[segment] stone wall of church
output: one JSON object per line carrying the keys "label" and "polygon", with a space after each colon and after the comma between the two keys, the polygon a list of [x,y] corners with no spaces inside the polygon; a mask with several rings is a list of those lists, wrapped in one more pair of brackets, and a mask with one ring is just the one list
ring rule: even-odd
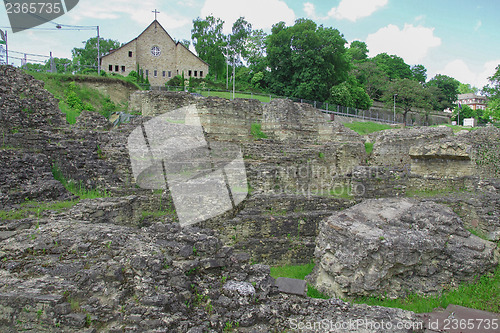
{"label": "stone wall of church", "polygon": [[[200,78],[205,77],[208,73],[209,68],[207,64],[202,61],[181,44],[177,44],[159,24],[153,23],[137,38],[102,59],[102,69],[108,73],[116,73],[126,76],[133,70],[137,70],[137,64],[139,64],[139,68],[143,70],[145,76],[147,75],[152,86],[162,86],[172,78],[177,75],[184,73],[185,78],[193,77]],[[152,54],[151,50],[155,45],[159,48],[160,54],[156,56]]]}
{"label": "stone wall of church", "polygon": [[[148,74],[149,82],[154,86],[162,86],[170,79],[176,75],[177,68],[176,53],[176,44],[164,31],[159,25],[152,24],[137,40],[137,61],[139,65],[144,71],[144,75]],[[151,50],[153,46],[158,46],[161,52],[159,56],[152,55]],[[170,71],[171,77],[168,76]]]}
{"label": "stone wall of church", "polygon": [[[137,49],[136,44],[136,40],[133,40],[119,49],[108,55],[102,59],[102,69],[108,73],[117,73],[126,77],[132,70],[136,70],[136,55]],[[129,57],[129,52],[132,52],[132,57]]]}
{"label": "stone wall of church", "polygon": [[186,48],[183,45],[179,44],[177,48],[177,65],[179,70],[179,74],[184,73],[185,78],[193,77],[198,78],[204,78],[208,74],[209,66],[203,62],[191,52]]}

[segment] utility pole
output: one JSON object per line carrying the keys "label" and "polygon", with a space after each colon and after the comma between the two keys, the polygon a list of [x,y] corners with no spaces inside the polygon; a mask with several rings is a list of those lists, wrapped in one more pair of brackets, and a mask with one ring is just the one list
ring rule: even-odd
{"label": "utility pole", "polygon": [[98,73],[99,77],[101,73],[100,58],[100,41],[99,26],[97,26],[97,51]]}
{"label": "utility pole", "polygon": [[228,45],[226,45],[226,90],[228,90],[228,66],[229,60],[228,55],[229,57],[228,49]]}
{"label": "utility pole", "polygon": [[395,103],[396,97],[398,94],[394,94],[394,108],[393,106],[394,113],[393,120],[394,124],[396,122],[395,120],[396,116],[395,105],[396,101]]}
{"label": "utility pole", "polygon": [[235,63],[233,59],[233,101],[235,98]]}

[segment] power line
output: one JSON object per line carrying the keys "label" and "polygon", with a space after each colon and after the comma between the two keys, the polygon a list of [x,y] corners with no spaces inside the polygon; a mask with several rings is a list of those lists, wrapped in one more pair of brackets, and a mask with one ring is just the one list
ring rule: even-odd
{"label": "power line", "polygon": [[50,56],[35,54],[33,54],[22,52],[9,50],[9,53],[13,53],[27,55],[41,57],[50,58]]}

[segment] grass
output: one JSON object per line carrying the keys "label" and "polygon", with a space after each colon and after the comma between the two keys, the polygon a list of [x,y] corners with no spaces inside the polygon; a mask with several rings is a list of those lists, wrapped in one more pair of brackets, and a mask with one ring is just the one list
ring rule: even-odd
{"label": "grass", "polygon": [[329,189],[328,195],[336,198],[343,199],[352,199],[353,195],[351,191],[351,187],[348,185],[335,185],[334,187]]}
{"label": "grass", "polygon": [[422,197],[426,198],[429,197],[433,197],[445,194],[454,193],[465,192],[466,190],[467,189],[460,188],[458,189],[449,187],[449,188],[434,189],[416,190],[407,189],[406,192],[406,196],[411,197]]}
{"label": "grass", "polygon": [[[271,99],[269,95],[256,94],[248,93],[235,93],[235,98],[252,99],[256,99],[260,101],[266,103],[270,103]],[[231,92],[217,91],[201,91],[200,94],[206,97],[210,96],[214,96],[223,98],[228,99],[233,99],[233,93]]]}
{"label": "grass", "polygon": [[51,210],[59,212],[63,211],[74,206],[80,200],[67,200],[69,201],[47,202],[27,201],[22,203],[20,208],[12,211],[0,210],[0,220],[15,220],[20,219],[27,218],[31,216],[40,216],[40,212]]}
{"label": "grass", "polygon": [[[452,129],[454,133],[458,132],[462,130],[466,130],[470,131],[478,129],[480,127],[466,127],[458,125],[444,124],[447,127],[452,128]],[[433,125],[429,127],[438,127],[443,125]]]}
{"label": "grass", "polygon": [[142,220],[149,217],[157,218],[170,215],[174,217],[175,218],[176,217],[176,213],[175,209],[172,210],[168,209],[167,210],[149,211],[142,211],[141,214],[141,218]]}
{"label": "grass", "polygon": [[[449,304],[453,304],[475,309],[498,313],[500,313],[500,267],[499,265],[493,273],[489,273],[483,276],[474,278],[472,282],[460,284],[458,288],[454,289],[444,290],[441,294],[433,296],[423,296],[415,294],[411,294],[404,298],[390,299],[379,297],[360,297],[353,300],[354,303],[381,306],[395,308],[399,308],[419,313],[429,312],[438,307],[446,308]],[[314,262],[304,265],[288,265],[271,267],[271,276],[275,278],[280,277],[286,277],[304,280],[307,275],[311,273],[314,267]],[[312,286],[308,284],[308,289],[307,296],[314,298],[327,298],[329,297],[319,292]]]}
{"label": "grass", "polygon": [[55,179],[61,182],[66,189],[71,193],[75,195],[80,197],[80,199],[92,199],[96,198],[109,197],[109,193],[105,190],[93,189],[88,189],[83,186],[81,182],[74,182],[76,181],[66,179],[62,172],[57,164],[53,164],[52,169],[52,173]]}
{"label": "grass", "polygon": [[404,298],[392,299],[383,299],[378,297],[360,298],[356,299],[354,303],[359,303],[382,306],[386,307],[399,308],[412,311],[417,313],[430,312],[436,307],[446,308],[449,304],[453,304],[470,308],[498,313],[500,312],[500,265],[494,272],[474,279],[472,283],[463,283],[456,289],[443,291],[440,295],[434,296],[424,296],[412,294]]}
{"label": "grass", "polygon": [[343,125],[348,128],[355,131],[356,132],[361,135],[366,135],[371,133],[388,129],[392,129],[393,127],[389,125],[376,123],[372,122],[353,122],[351,123],[344,123]]}
{"label": "grass", "polygon": [[267,136],[261,129],[261,124],[259,123],[252,123],[251,128],[251,132],[252,136],[256,139],[262,139],[267,138]]}

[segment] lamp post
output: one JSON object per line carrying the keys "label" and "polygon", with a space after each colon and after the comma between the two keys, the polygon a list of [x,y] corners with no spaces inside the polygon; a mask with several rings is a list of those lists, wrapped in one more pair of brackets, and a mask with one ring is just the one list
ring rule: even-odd
{"label": "lamp post", "polygon": [[394,113],[393,120],[394,124],[396,122],[395,119],[396,115],[395,106],[396,96],[399,94],[394,94],[393,99],[394,97],[394,105],[393,109]]}

